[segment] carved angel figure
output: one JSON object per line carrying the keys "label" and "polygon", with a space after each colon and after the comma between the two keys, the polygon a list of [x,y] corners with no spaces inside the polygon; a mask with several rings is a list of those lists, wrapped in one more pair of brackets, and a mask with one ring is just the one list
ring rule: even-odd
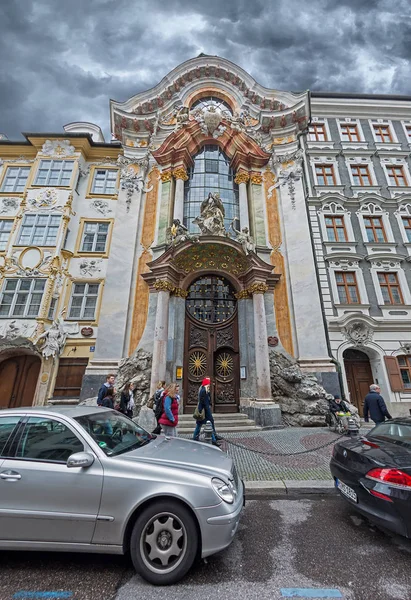
{"label": "carved angel figure", "polygon": [[226,231],[224,225],[225,210],[222,202],[219,193],[212,193],[210,192],[207,198],[201,203],[200,216],[193,220],[193,223],[197,224],[203,234],[216,235],[226,235]]}
{"label": "carved angel figure", "polygon": [[50,328],[38,337],[35,343],[38,345],[40,340],[44,339],[42,350],[42,355],[46,358],[59,356],[63,350],[66,339],[69,333],[73,334],[78,332],[78,323],[68,324],[64,324],[63,315],[66,313],[64,309],[53,322]]}
{"label": "carved angel figure", "polygon": [[248,227],[242,228],[241,232],[234,227],[234,219],[231,224],[231,228],[236,235],[236,241],[242,244],[245,254],[249,254],[251,252],[255,252],[255,244],[253,238],[249,233]]}
{"label": "carved angel figure", "polygon": [[166,231],[166,241],[167,245],[176,245],[181,242],[186,241],[191,237],[189,233],[187,228],[181,223],[179,219],[174,219],[171,227],[168,227]]}

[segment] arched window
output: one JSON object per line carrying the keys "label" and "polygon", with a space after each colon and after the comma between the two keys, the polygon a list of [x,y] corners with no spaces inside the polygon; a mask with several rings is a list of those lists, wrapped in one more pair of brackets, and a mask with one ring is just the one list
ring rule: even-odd
{"label": "arched window", "polygon": [[190,232],[199,233],[198,226],[191,222],[199,215],[202,201],[208,196],[209,192],[218,192],[225,208],[225,227],[228,231],[234,218],[234,226],[239,230],[239,201],[238,186],[234,181],[234,173],[229,164],[229,160],[217,145],[205,145],[194,159],[194,165],[189,172],[189,178],[185,183],[184,210],[184,224]]}
{"label": "arched window", "polygon": [[227,102],[219,98],[210,96],[208,97],[204,97],[199,99],[194,102],[190,108],[190,110],[194,110],[200,108],[208,108],[212,106],[219,109],[222,113],[227,112],[232,116],[233,114],[232,108],[230,106]]}

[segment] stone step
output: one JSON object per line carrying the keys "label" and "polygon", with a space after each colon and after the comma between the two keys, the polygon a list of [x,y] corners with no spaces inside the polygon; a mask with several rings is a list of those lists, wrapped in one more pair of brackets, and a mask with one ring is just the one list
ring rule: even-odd
{"label": "stone step", "polygon": [[[244,413],[213,413],[213,417],[215,421],[221,421],[219,420],[229,421],[233,420],[238,421],[244,421],[248,420],[248,415]],[[179,414],[179,421],[189,421],[193,420],[192,413],[187,414]]]}
{"label": "stone step", "polygon": [[[224,427],[220,427],[216,422],[216,430],[218,434],[223,435],[226,433],[236,433],[253,432],[257,432],[262,430],[262,428],[257,426],[244,426]],[[193,426],[189,427],[182,425],[181,427],[179,423],[178,430],[178,435],[192,435],[195,427],[195,423],[193,419]]]}
{"label": "stone step", "polygon": [[[219,429],[223,427],[229,429],[236,427],[255,427],[255,423],[252,419],[232,420],[214,419],[216,425]],[[190,420],[182,420],[179,416],[179,427],[190,427],[193,423],[195,426],[195,421],[192,417]]]}

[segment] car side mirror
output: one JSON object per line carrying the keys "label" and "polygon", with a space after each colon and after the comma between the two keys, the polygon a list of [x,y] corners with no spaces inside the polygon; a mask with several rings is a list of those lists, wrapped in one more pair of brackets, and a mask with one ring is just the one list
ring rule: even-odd
{"label": "car side mirror", "polygon": [[91,453],[83,452],[79,452],[71,455],[68,459],[66,464],[68,468],[79,467],[84,467],[82,468],[90,467],[94,463],[95,457]]}

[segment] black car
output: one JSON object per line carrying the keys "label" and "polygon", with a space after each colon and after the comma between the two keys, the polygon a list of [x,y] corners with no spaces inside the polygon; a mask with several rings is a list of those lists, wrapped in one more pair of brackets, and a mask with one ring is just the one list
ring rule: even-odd
{"label": "black car", "polygon": [[411,538],[411,418],[397,418],[377,425],[364,437],[337,442],[334,447],[330,467],[337,488],[341,495],[357,510],[379,525],[401,535]]}

